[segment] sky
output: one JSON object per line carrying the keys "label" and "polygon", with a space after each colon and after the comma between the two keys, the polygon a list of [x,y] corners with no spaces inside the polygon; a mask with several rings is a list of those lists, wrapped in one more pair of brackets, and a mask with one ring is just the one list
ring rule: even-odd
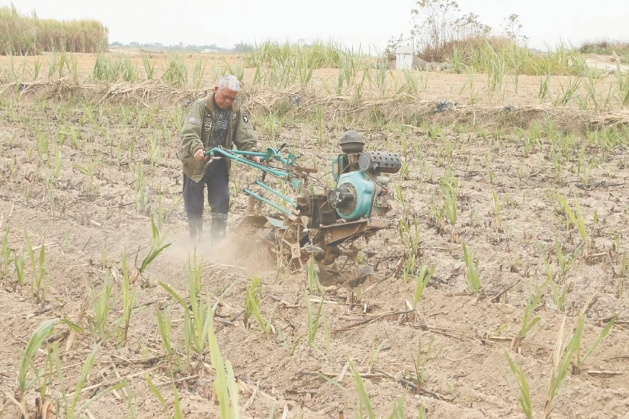
{"label": "sky", "polygon": [[[410,10],[415,7],[415,0],[366,1],[362,0],[321,0],[302,2],[295,0],[180,0],[173,2],[146,0],[118,0],[96,1],[74,0],[12,0],[20,13],[30,14],[34,9],[40,18],[50,18],[64,20],[89,18],[101,21],[108,27],[110,42],[128,42],[197,45],[215,45],[229,49],[238,42],[257,43],[265,40],[292,41],[333,40],[351,48],[373,53],[382,52],[391,37],[409,33],[412,28]],[[584,41],[605,39],[629,41],[629,32],[626,28],[629,21],[629,0],[458,0],[462,12],[475,12],[483,23],[498,29],[506,16],[517,13],[523,26],[523,34],[529,37],[528,46],[544,50],[561,42],[579,45]],[[0,0],[0,6],[12,3]]]}

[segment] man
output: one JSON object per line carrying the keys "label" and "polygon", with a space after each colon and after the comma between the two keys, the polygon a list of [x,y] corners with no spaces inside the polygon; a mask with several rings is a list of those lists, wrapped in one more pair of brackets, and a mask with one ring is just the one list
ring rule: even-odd
{"label": "man", "polygon": [[[203,225],[204,191],[207,187],[208,201],[212,215],[211,237],[214,245],[219,243],[226,231],[230,197],[228,184],[231,161],[225,158],[210,159],[204,156],[204,149],[218,147],[229,149],[234,145],[240,150],[251,151],[258,151],[257,143],[247,113],[239,108],[236,99],[241,86],[238,79],[231,75],[225,75],[219,81],[210,95],[193,103],[184,118],[179,151],[179,157],[183,164],[183,196],[191,240],[197,241],[202,237]],[[252,159],[259,163],[261,159],[257,156]]]}

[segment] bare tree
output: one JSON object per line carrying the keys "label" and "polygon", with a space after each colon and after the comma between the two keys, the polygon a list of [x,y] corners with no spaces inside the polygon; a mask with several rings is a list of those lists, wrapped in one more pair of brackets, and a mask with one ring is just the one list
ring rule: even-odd
{"label": "bare tree", "polygon": [[519,15],[515,14],[511,14],[503,20],[502,26],[502,34],[507,37],[520,44],[525,45],[529,38],[522,33],[523,26],[520,22]]}
{"label": "bare tree", "polygon": [[479,16],[473,13],[461,14],[461,10],[457,2],[453,0],[416,0],[416,8],[411,10],[412,21],[414,25],[411,33],[415,47],[419,50],[433,49],[438,50],[448,43],[468,38],[488,35],[491,31],[491,27],[480,22]]}

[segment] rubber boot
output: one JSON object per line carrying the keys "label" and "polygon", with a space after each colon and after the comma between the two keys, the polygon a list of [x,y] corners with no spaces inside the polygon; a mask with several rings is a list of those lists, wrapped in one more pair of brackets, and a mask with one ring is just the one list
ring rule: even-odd
{"label": "rubber boot", "polygon": [[211,228],[212,242],[212,247],[217,247],[221,242],[225,236],[227,227],[228,214],[218,213],[212,213],[212,224]]}
{"label": "rubber boot", "polygon": [[200,242],[202,240],[203,232],[203,218],[189,218],[188,221],[189,233],[191,242],[196,243]]}

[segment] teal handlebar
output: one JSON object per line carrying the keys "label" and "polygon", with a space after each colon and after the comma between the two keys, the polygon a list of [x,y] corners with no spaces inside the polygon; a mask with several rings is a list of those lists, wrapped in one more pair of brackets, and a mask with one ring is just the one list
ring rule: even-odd
{"label": "teal handlebar", "polygon": [[286,166],[293,167],[295,166],[298,156],[289,153],[285,158],[280,153],[280,149],[268,147],[265,152],[258,152],[234,150],[228,150],[218,147],[204,150],[204,156],[215,156],[217,152],[223,156],[236,161],[239,161],[233,157],[245,156],[250,157],[260,157],[262,161],[270,162],[271,161],[277,161]]}
{"label": "teal handlebar", "polygon": [[[293,175],[292,170],[295,167],[298,156],[293,154],[289,154],[284,157],[279,153],[283,146],[278,149],[268,147],[265,152],[258,152],[234,150],[229,150],[219,147],[212,148],[204,150],[204,156],[212,158],[226,158],[241,164],[247,165],[281,179],[287,181],[295,192],[301,193],[303,182],[297,177]],[[257,181],[256,184],[280,198],[292,206],[296,208],[296,202],[290,198],[260,181]],[[288,215],[289,211],[276,205],[267,199],[245,188],[245,193]],[[261,162],[267,163],[274,161],[281,163],[286,168],[277,168],[258,163],[250,159],[252,157],[260,157]]]}

